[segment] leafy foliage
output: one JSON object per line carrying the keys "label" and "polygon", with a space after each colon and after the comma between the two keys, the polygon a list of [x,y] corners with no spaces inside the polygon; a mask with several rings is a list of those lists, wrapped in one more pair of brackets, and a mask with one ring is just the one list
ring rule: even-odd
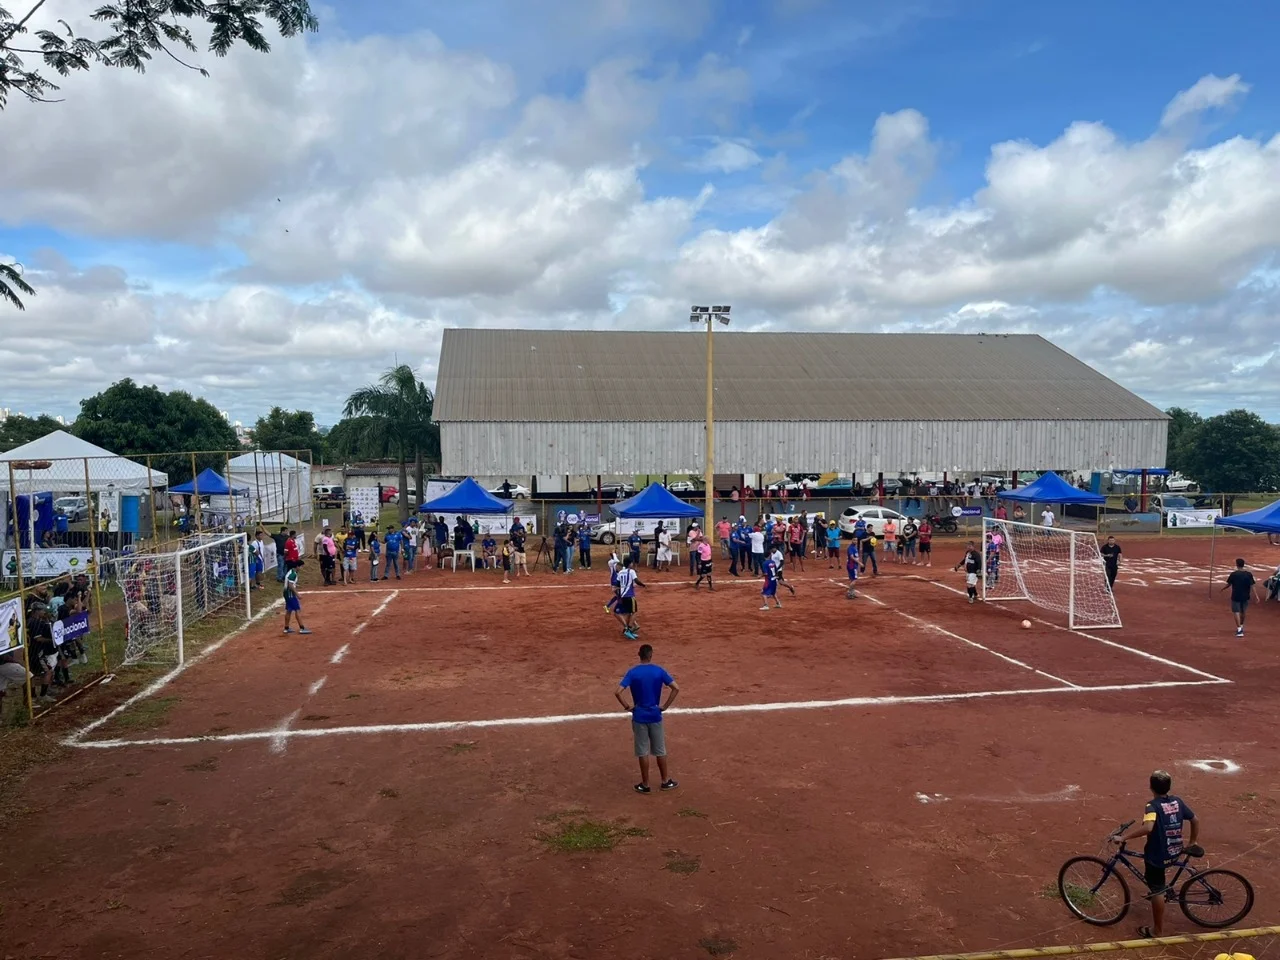
{"label": "leafy foliage", "polygon": [[0,110],[13,91],[33,101],[46,102],[58,86],[27,65],[24,56],[40,57],[46,67],[63,77],[99,64],[144,72],[155,55],[161,54],[206,76],[207,70],[188,63],[174,52],[194,53],[199,48],[190,25],[197,24],[209,31],[208,50],[219,57],[226,55],[238,42],[264,54],[271,48],[263,27],[268,20],[286,38],[318,29],[318,22],[307,0],[120,0],[100,6],[91,16],[105,31],[97,38],[77,36],[64,20],[57,21],[64,30],[31,30],[28,23],[47,0],[27,0],[31,7],[19,18],[0,6]]}
{"label": "leafy foliage", "polygon": [[348,399],[344,411],[346,418],[360,418],[359,428],[350,428],[349,434],[354,442],[367,446],[380,447],[389,450],[399,463],[400,514],[402,519],[408,515],[408,498],[402,494],[408,489],[408,460],[414,459],[419,501],[424,491],[422,462],[425,457],[438,459],[440,450],[439,427],[432,420],[434,396],[408,365],[399,365],[386,372],[378,382],[355,391]]}
{"label": "leafy foliage", "polygon": [[106,390],[81,402],[81,412],[71,429],[76,435],[118,454],[136,458],[151,455],[150,466],[167,472],[171,483],[183,482],[193,476],[193,458],[182,451],[202,451],[194,459],[195,473],[207,467],[224,472],[228,454],[235,455],[239,445],[234,429],[213,405],[184,391],[161,392],[156,386],[139,386],[126,377]]}
{"label": "leafy foliage", "polygon": [[307,450],[312,452],[313,462],[318,462],[325,448],[325,439],[317,430],[313,414],[309,411],[299,410],[293,411],[274,406],[267,415],[258,418],[252,431],[255,444],[263,450],[293,452]]}
{"label": "leafy foliage", "polygon": [[1169,469],[1187,476],[1188,472],[1187,460],[1189,449],[1194,443],[1197,432],[1203,423],[1203,419],[1200,414],[1180,407],[1172,407],[1165,412],[1171,417],[1168,429],[1168,449],[1166,463]]}
{"label": "leafy foliage", "polygon": [[[0,302],[7,302],[20,310],[26,309],[18,294],[34,295],[36,291],[23,279],[21,265],[13,263],[0,263]],[[0,77],[3,77],[3,59],[0,59]]]}
{"label": "leafy foliage", "polygon": [[1185,439],[1184,472],[1206,489],[1221,492],[1247,492],[1273,490],[1280,486],[1280,430],[1250,411],[1239,409],[1202,420]]}
{"label": "leafy foliage", "polygon": [[54,431],[65,429],[63,425],[51,416],[43,414],[33,418],[20,415],[10,415],[0,426],[0,452],[8,451],[40,438]]}

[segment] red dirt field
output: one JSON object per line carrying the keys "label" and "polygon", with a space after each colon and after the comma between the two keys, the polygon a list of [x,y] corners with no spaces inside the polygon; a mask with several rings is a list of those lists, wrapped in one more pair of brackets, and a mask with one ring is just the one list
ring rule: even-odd
{"label": "red dirt field", "polygon": [[[637,796],[629,728],[611,693],[636,652],[600,608],[609,593],[603,569],[500,587],[496,574],[417,573],[398,584],[307,590],[303,599],[311,637],[282,637],[278,610],[88,736],[71,760],[39,768],[22,788],[1,863],[3,957],[484,958],[872,958],[1133,936],[1143,908],[1101,938],[1046,893],[1067,856],[1094,852],[1111,827],[1140,813],[1149,771],[1164,766],[1201,818],[1210,861],[1248,874],[1258,894],[1249,927],[1280,919],[1275,869],[1280,792],[1275,731],[1280,720],[1280,604],[1255,605],[1245,641],[1235,640],[1224,595],[1207,589],[1208,543],[1168,539],[1125,542],[1126,562],[1116,593],[1126,627],[1079,636],[1052,625],[1061,619],[1023,604],[973,606],[918,574],[961,589],[958,545],[946,544],[932,570],[886,564],[851,603],[822,561],[793,576],[798,596],[763,614],[756,584],[738,581],[696,594],[678,575],[655,576],[641,598],[641,634],[684,691],[666,723],[677,791]],[[538,839],[569,818],[640,828],[610,852],[561,853]],[[1218,553],[1220,561],[1241,551],[1259,567],[1280,562],[1280,550],[1243,538]],[[1230,760],[1233,774],[1189,765],[1196,760]],[[1186,920],[1171,911],[1171,932],[1190,932]],[[783,709],[699,711],[787,703]]]}

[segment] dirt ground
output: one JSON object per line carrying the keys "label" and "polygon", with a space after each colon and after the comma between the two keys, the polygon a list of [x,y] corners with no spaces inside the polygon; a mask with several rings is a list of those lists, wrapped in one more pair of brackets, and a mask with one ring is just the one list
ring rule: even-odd
{"label": "dirt ground", "polygon": [[[1124,629],[1070,634],[1057,617],[1021,604],[969,606],[959,594],[958,544],[942,546],[932,569],[885,564],[852,603],[823,562],[810,561],[781,610],[760,611],[757,581],[728,581],[696,593],[681,574],[649,575],[641,595],[641,637],[683,687],[678,707],[666,719],[676,791],[638,796],[627,719],[611,696],[636,651],[600,607],[609,595],[604,568],[501,586],[495,573],[418,573],[397,582],[308,590],[302,600],[312,636],[282,636],[278,609],[151,695],[91,730],[67,757],[40,767],[24,783],[3,851],[2,957],[485,958],[870,958],[1073,942],[1134,934],[1141,909],[1109,934],[1076,923],[1051,892],[1059,865],[1074,853],[1095,853],[1108,830],[1142,812],[1148,772],[1164,766],[1201,819],[1210,861],[1249,875],[1258,895],[1248,926],[1280,919],[1275,872],[1280,781],[1275,731],[1280,720],[1280,603],[1256,606],[1244,641],[1235,639],[1224,595],[1208,592],[1208,544],[1167,539],[1125,542],[1126,567],[1116,588]],[[585,824],[613,850],[568,853],[551,840]],[[1258,567],[1280,563],[1280,549],[1240,539]],[[1171,912],[1172,931],[1191,932],[1186,920]]]}

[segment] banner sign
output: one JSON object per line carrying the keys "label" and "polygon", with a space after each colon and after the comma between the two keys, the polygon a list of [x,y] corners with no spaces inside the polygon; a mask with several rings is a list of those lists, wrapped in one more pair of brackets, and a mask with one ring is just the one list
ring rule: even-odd
{"label": "banner sign", "polygon": [[109,490],[98,493],[98,516],[94,518],[95,529],[101,531],[101,519],[104,512],[108,514],[108,526],[106,532],[115,533],[120,531],[120,513],[121,509],[120,492],[116,490]]}
{"label": "banner sign", "polygon": [[984,509],[980,506],[966,506],[960,508],[959,516],[971,516],[975,517],[984,515]]}
{"label": "banner sign", "polygon": [[678,518],[656,519],[633,519],[619,518],[616,522],[618,535],[623,538],[628,537],[634,532],[643,536],[652,535],[655,531],[658,523],[663,523],[667,531],[673,536],[679,535],[681,528],[681,522]]}
{"label": "banner sign", "polygon": [[422,502],[426,503],[446,494],[456,487],[459,481],[426,480],[425,485],[425,494]]}
{"label": "banner sign", "polygon": [[20,597],[0,603],[0,654],[21,648],[24,640]]}
{"label": "banner sign", "polygon": [[499,536],[505,536],[509,534],[510,527],[514,520],[519,519],[525,528],[526,534],[534,536],[537,532],[537,517],[533,515],[512,516],[504,515],[468,516],[467,518],[478,536],[492,535]]}
{"label": "banner sign", "polygon": [[63,620],[54,621],[52,625],[52,634],[55,645],[60,646],[69,641],[77,639],[89,633],[89,612],[82,612]]}
{"label": "banner sign", "polygon": [[366,528],[377,528],[381,504],[377,487],[361,487],[348,490],[348,499],[347,508],[352,523],[362,522]]}
{"label": "banner sign", "polygon": [[[70,573],[90,575],[92,552],[87,549],[61,548],[38,548],[34,550],[22,550],[22,574],[24,579],[35,580],[52,578]],[[4,551],[0,565],[6,578],[16,578],[18,570],[16,551]]]}
{"label": "banner sign", "polygon": [[1222,515],[1221,509],[1207,509],[1205,510],[1184,510],[1170,511],[1166,514],[1167,524],[1170,528],[1210,527],[1214,525],[1214,518]]}

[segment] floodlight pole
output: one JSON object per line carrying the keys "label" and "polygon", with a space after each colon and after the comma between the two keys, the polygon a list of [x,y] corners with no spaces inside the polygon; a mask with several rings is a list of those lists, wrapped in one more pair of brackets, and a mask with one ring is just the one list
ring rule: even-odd
{"label": "floodlight pole", "polygon": [[715,323],[729,324],[731,307],[727,305],[705,306],[696,304],[691,308],[690,323],[706,322],[706,388],[704,490],[704,535],[714,547],[715,543],[714,499],[714,385],[713,336]]}

